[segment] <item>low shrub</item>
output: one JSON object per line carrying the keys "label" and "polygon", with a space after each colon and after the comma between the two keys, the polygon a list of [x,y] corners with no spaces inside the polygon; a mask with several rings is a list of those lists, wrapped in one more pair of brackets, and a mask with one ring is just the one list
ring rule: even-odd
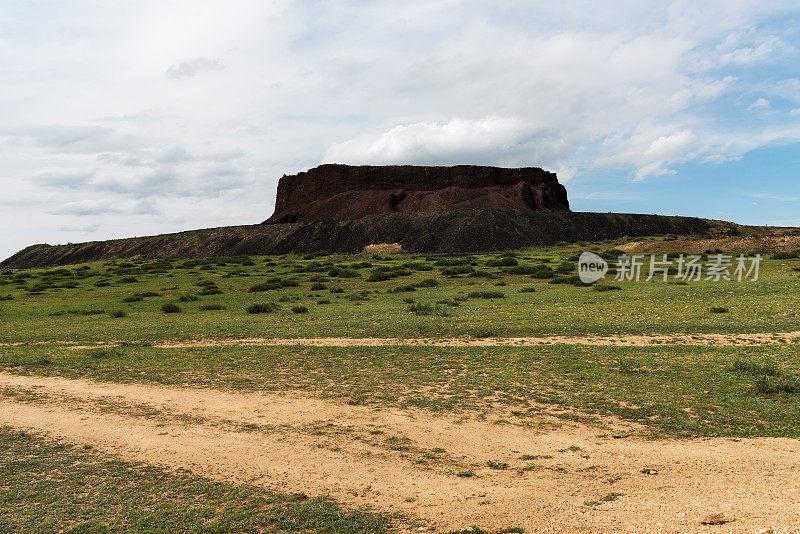
{"label": "low shrub", "polygon": [[324,283],[318,282],[312,284],[310,289],[313,291],[319,291],[327,289],[327,287]]}
{"label": "low shrub", "polygon": [[526,286],[528,287],[523,287],[519,289],[519,292],[522,293],[531,293],[536,291],[536,288],[532,286]]}
{"label": "low shrub", "polygon": [[198,295],[203,296],[205,296],[221,294],[222,292],[218,287],[214,286],[205,286],[198,294]]}
{"label": "low shrub", "polygon": [[777,376],[781,374],[780,370],[777,366],[774,360],[765,359],[758,361],[736,358],[731,366],[730,370],[755,376],[763,375],[764,376]]}
{"label": "low shrub", "polygon": [[532,275],[539,272],[540,268],[539,266],[529,265],[519,265],[506,269],[504,272],[511,275]]}
{"label": "low shrub", "polygon": [[782,393],[787,394],[796,394],[800,393],[800,377],[789,375],[783,375],[775,377],[762,375],[756,377],[755,384],[755,389],[758,394],[766,395],[770,395]]}
{"label": "low shrub", "polygon": [[600,292],[613,291],[622,290],[622,287],[615,285],[599,284],[593,286],[593,290],[596,291]]}
{"label": "low shrub", "polygon": [[291,308],[291,311],[296,314],[303,314],[308,312],[309,311],[307,307],[306,306],[298,305],[300,306],[295,306]]}
{"label": "low shrub", "polygon": [[716,306],[712,307],[708,310],[712,313],[726,313],[730,310],[726,307]]}
{"label": "low shrub", "polygon": [[530,274],[531,278],[538,279],[545,279],[554,277],[554,272],[552,268],[546,265],[536,265]]}
{"label": "low shrub", "polygon": [[190,302],[199,300],[197,296],[193,295],[182,295],[178,298],[180,302]]}
{"label": "low shrub", "polygon": [[252,285],[248,290],[249,293],[264,292],[274,290],[282,288],[282,284],[275,282],[263,282],[265,283],[260,283]]}
{"label": "low shrub", "polygon": [[339,294],[344,293],[344,289],[339,287],[335,288],[331,288],[329,291],[333,294]]}
{"label": "low shrub", "polygon": [[547,283],[552,284],[566,284],[573,285],[579,287],[583,287],[590,286],[590,284],[583,283],[577,275],[572,275],[568,276],[562,276],[556,277],[552,279]]}
{"label": "low shrub", "polygon": [[496,258],[485,261],[485,265],[491,267],[512,267],[518,265],[518,259],[511,257],[502,257],[500,258]]}
{"label": "low shrub", "polygon": [[251,314],[262,313],[270,313],[275,311],[280,307],[274,303],[256,303],[258,304],[253,304],[247,308],[247,313]]}
{"label": "low shrub", "polygon": [[346,278],[351,278],[360,277],[361,273],[355,269],[341,267],[337,267],[328,271],[327,275],[331,277]]}
{"label": "low shrub", "polygon": [[475,271],[474,267],[467,265],[459,265],[461,266],[445,267],[439,270],[444,276],[455,276],[460,275],[469,274]]}
{"label": "low shrub", "polygon": [[173,303],[165,303],[161,308],[162,312],[168,314],[175,313],[179,313],[182,311],[181,309],[177,304]]}
{"label": "low shrub", "polygon": [[198,309],[202,311],[222,310],[226,309],[226,306],[218,304],[208,304],[204,305],[200,305]]}
{"label": "low shrub", "polygon": [[132,296],[124,297],[122,300],[123,303],[129,303],[141,301],[144,299],[140,296],[134,296],[136,295]]}
{"label": "low shrub", "polygon": [[139,282],[137,278],[133,276],[126,276],[128,277],[123,277],[118,280],[119,283],[134,283]]}
{"label": "low shrub", "polygon": [[121,318],[126,316],[127,315],[124,311],[120,310],[115,311],[109,312],[109,316],[112,318]]}
{"label": "low shrub", "polygon": [[576,267],[575,263],[568,261],[563,261],[556,267],[555,271],[559,273],[569,273],[574,271]]}
{"label": "low shrub", "polygon": [[781,251],[773,254],[771,256],[772,259],[781,260],[796,259],[800,258],[800,251]]}

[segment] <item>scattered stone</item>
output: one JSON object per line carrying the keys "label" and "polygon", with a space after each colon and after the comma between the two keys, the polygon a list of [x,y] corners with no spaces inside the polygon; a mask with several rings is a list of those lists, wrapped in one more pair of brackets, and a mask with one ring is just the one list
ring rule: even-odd
{"label": "scattered stone", "polygon": [[701,524],[706,525],[721,525],[732,521],[732,519],[726,519],[722,513],[714,513],[712,514],[708,514],[701,520]]}
{"label": "scattered stone", "polygon": [[772,528],[762,528],[758,530],[757,529],[756,534],[774,534],[774,532]]}

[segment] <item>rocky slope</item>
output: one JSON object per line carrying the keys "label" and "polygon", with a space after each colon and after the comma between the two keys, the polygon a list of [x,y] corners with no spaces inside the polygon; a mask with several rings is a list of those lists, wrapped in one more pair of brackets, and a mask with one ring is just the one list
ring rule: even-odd
{"label": "rocky slope", "polygon": [[710,228],[709,222],[697,218],[634,214],[543,212],[529,210],[473,209],[371,215],[355,220],[237,226],[199,230],[154,236],[65,245],[32,245],[0,263],[1,268],[26,268],[68,264],[103,259],[140,257],[147,258],[220,256],[301,253],[323,250],[334,252],[359,252],[369,243],[398,242],[406,251],[425,253],[470,253],[501,250],[534,245],[551,245],[560,241],[601,240],[626,236],[640,236],[660,234],[702,234]]}

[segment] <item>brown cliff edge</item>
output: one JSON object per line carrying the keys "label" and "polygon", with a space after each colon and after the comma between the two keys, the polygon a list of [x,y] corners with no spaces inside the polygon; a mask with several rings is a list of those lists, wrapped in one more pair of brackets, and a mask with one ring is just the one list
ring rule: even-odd
{"label": "brown cliff edge", "polygon": [[379,166],[354,166],[334,164],[325,164],[294,175],[283,175],[278,184],[275,212],[265,223],[270,224],[354,220],[370,215],[413,212],[444,211],[467,208],[488,209],[527,210],[549,212],[570,212],[565,187],[559,183],[555,174],[535,167],[511,168],[466,165],[448,166],[421,166],[401,165]]}

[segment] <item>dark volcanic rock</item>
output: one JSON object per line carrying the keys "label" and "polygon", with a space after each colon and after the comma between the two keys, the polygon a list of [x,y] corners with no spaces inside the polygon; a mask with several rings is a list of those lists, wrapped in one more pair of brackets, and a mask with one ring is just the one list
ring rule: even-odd
{"label": "dark volcanic rock", "polygon": [[355,220],[369,215],[414,212],[448,211],[467,208],[484,209],[527,210],[551,212],[569,211],[566,189],[557,181],[556,175],[538,168],[504,168],[466,165],[450,166],[355,166],[327,164],[293,175],[283,175],[278,185],[275,212],[266,222],[271,224],[284,223]]}
{"label": "dark volcanic rock", "polygon": [[502,250],[535,245],[551,245],[559,241],[593,241],[629,236],[642,236],[660,234],[702,234],[710,228],[709,223],[698,218],[635,214],[543,212],[529,210],[471,209],[372,215],[355,220],[223,227],[154,236],[52,246],[44,244],[30,246],[0,263],[1,268],[26,268],[59,265],[114,258],[193,258],[221,256],[304,253],[321,250],[346,253],[361,252],[366,245],[378,243],[399,243],[408,252],[431,253],[472,253]]}

